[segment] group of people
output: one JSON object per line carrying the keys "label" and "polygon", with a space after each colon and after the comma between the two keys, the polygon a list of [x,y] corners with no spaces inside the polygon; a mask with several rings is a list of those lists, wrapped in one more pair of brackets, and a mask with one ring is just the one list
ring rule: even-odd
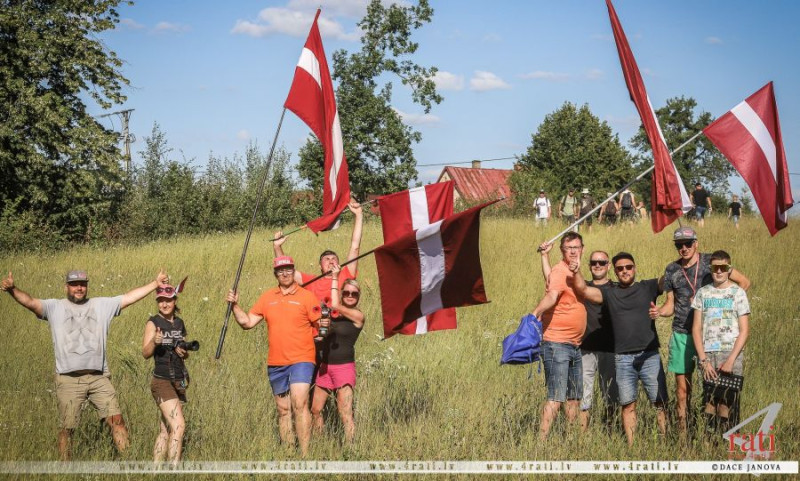
{"label": "group of people", "polygon": [[[365,317],[358,307],[361,291],[356,277],[363,223],[362,207],[354,200],[348,206],[355,219],[347,266],[340,266],[336,252],[326,250],[320,257],[321,276],[296,272],[293,259],[283,254],[282,247],[286,239],[279,231],[274,238],[273,274],[278,286],[264,292],[248,312],[240,306],[238,293],[231,291],[227,297],[237,322],[243,329],[251,329],[263,321],[267,324],[269,345],[267,374],[278,412],[279,433],[282,441],[293,446],[296,438],[303,456],[307,453],[312,427],[321,432],[324,425],[322,413],[329,395],[335,394],[346,443],[352,443],[355,433],[352,405],[356,378],[354,346],[364,325]],[[0,283],[0,288],[21,305],[49,324],[52,336],[56,366],[55,384],[59,418],[58,450],[62,460],[71,460],[71,437],[79,422],[82,409],[87,401],[95,407],[99,416],[110,428],[115,447],[122,452],[129,446],[128,431],[122,415],[117,393],[112,383],[107,358],[107,339],[111,321],[124,309],[154,292],[158,313],[145,322],[142,349],[143,358],[155,360],[149,389],[158,408],[160,427],[154,447],[154,461],[180,462],[186,425],[183,410],[190,378],[185,363],[190,351],[199,348],[196,342],[187,342],[187,328],[177,304],[181,286],[173,287],[164,271],[159,272],[154,281],[115,297],[88,297],[89,276],[85,270],[70,270],[65,279],[66,299],[38,299],[18,288],[11,272]],[[315,385],[312,401],[310,386]]]}
{"label": "group of people", "polygon": [[[590,213],[597,205],[588,188],[582,189],[580,198],[576,194],[576,188],[570,187],[565,195],[561,197],[553,211],[551,202],[545,190],[541,190],[533,203],[535,223],[540,226],[545,226],[552,217],[554,212],[556,217],[568,225]],[[607,200],[602,203],[596,214],[586,218],[580,225],[585,225],[590,231],[595,216],[599,223],[610,226],[623,222],[631,223],[644,221],[648,219],[649,213],[643,200],[636,200],[635,193],[626,188],[615,197],[611,192],[606,194]],[[703,187],[701,183],[697,183],[694,190],[689,195],[692,206],[691,216],[696,220],[699,226],[703,228],[705,216],[713,210],[710,193]],[[738,230],[742,207],[738,195],[733,195],[728,207],[727,218],[731,220]]]}
{"label": "group of people", "polygon": [[[580,234],[568,231],[560,240],[561,260],[552,268],[548,256],[553,244],[545,243],[540,246],[543,274],[546,280],[546,293],[532,312],[543,324],[541,352],[544,366],[547,397],[542,409],[539,436],[545,440],[561,407],[570,422],[580,420],[583,429],[587,429],[593,401],[595,379],[599,379],[606,420],[620,407],[623,430],[630,445],[634,442],[639,380],[657,412],[658,429],[666,434],[668,393],[655,320],[662,317],[673,317],[671,338],[669,342],[668,371],[675,375],[677,428],[682,435],[688,432],[693,371],[697,362],[701,367],[703,379],[710,382],[722,375],[743,375],[743,351],[749,332],[749,306],[746,293],[751,281],[731,265],[731,255],[721,250],[712,254],[700,253],[696,231],[689,227],[680,227],[673,233],[673,242],[679,258],[669,264],[660,278],[637,280],[635,257],[626,251],[610,257],[604,250],[593,250],[589,257],[591,280],[586,281],[581,271],[583,240]],[[737,401],[704,390],[705,413],[709,426],[724,428],[733,426]],[[608,273],[612,266],[618,281],[609,280]],[[667,294],[660,307],[655,303],[663,292]]]}

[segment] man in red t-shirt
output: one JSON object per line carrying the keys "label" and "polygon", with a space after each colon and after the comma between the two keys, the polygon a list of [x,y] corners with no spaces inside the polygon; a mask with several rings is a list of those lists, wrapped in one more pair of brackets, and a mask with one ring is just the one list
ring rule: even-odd
{"label": "man in red t-shirt", "polygon": [[[532,312],[537,318],[541,319],[543,327],[541,350],[547,388],[547,399],[544,405],[540,427],[540,439],[545,440],[562,404],[569,422],[576,421],[579,410],[579,404],[583,394],[582,377],[582,363],[580,345],[586,326],[586,310],[582,299],[577,296],[573,288],[573,267],[579,265],[583,247],[582,237],[578,233],[569,232],[561,238],[560,246],[563,260],[553,267],[548,278],[546,294]],[[548,247],[542,244],[543,250]]]}
{"label": "man in red t-shirt", "polygon": [[274,275],[278,281],[278,287],[264,291],[248,313],[238,303],[238,294],[230,290],[227,300],[232,306],[237,323],[245,330],[251,329],[264,320],[268,330],[268,376],[278,411],[279,432],[282,442],[293,446],[292,413],[302,455],[306,456],[311,433],[311,417],[309,407],[309,394],[315,367],[316,354],[312,330],[319,327],[320,309],[317,299],[311,292],[299,286],[295,279],[294,260],[287,256],[280,256],[273,260]]}
{"label": "man in red t-shirt", "polygon": [[[338,254],[331,250],[326,250],[319,257],[320,273],[329,273],[328,275],[310,284],[305,288],[314,293],[319,301],[323,301],[330,296],[333,279],[330,268],[335,264],[339,264]],[[347,259],[348,262],[359,256],[363,224],[363,212],[360,204],[352,198],[347,207],[355,216],[350,248]],[[339,276],[340,290],[345,280],[357,278],[357,260],[342,268]],[[281,231],[275,233],[273,244],[275,258],[285,255],[283,251],[282,246],[286,240]],[[294,278],[297,283],[302,285],[315,277],[317,275],[295,271]]]}

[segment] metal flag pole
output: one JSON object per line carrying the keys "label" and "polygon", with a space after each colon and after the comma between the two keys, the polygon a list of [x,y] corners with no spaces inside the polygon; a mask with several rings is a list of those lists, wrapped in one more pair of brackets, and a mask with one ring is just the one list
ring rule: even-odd
{"label": "metal flag pole", "polygon": [[[582,216],[565,229],[547,242],[551,244],[557,240],[563,235],[585,220],[602,207],[601,206],[627,189],[636,182],[640,180],[652,171],[655,167],[654,164],[641,173],[618,190],[590,211]],[[670,153],[671,156],[680,151],[703,133],[701,129],[696,134],[672,151]]]}
{"label": "metal flag pole", "polygon": [[[371,254],[373,254],[377,248],[376,248],[362,254],[344,263],[340,264],[340,267],[344,267]],[[332,273],[334,271],[330,270],[329,271],[322,273],[319,275],[302,284],[301,283],[301,287],[305,287],[314,282]]]}
{"label": "metal flag pole", "polygon": [[[240,259],[232,289],[235,293],[237,291],[240,278],[245,260],[248,247],[252,232],[254,228],[263,191],[268,178],[275,148],[286,110],[284,106],[268,157],[263,177],[257,192],[256,201]],[[228,326],[229,319],[233,309],[233,304],[229,302],[227,308],[216,351],[215,360],[220,358]]]}
{"label": "metal flag pole", "polygon": [[[307,228],[307,225],[303,225],[288,232],[284,233],[280,236],[268,240],[268,242],[273,242],[281,239],[298,232]],[[362,206],[362,207],[376,202],[378,199],[372,199],[374,200],[367,201],[358,205]]]}

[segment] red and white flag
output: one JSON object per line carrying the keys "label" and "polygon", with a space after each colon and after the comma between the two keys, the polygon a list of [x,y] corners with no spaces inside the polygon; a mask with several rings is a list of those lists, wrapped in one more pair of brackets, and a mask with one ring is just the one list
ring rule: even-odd
{"label": "red and white flag", "polygon": [[324,154],[323,216],[307,223],[307,227],[316,233],[323,230],[334,228],[339,216],[347,206],[350,200],[350,192],[348,168],[344,153],[341,129],[333,87],[317,22],[321,11],[318,10],[296,68],[294,79],[284,107],[292,111],[309,126],[323,146]]}
{"label": "red and white flag", "polygon": [[606,0],[613,33],[627,87],[639,114],[653,152],[654,162],[654,169],[651,187],[651,202],[652,206],[651,225],[654,232],[658,233],[680,216],[682,211],[687,212],[692,209],[691,201],[672,159],[656,116],[647,93],[633,54],[613,6],[610,0]]}
{"label": "red and white flag", "polygon": [[382,313],[384,319],[399,319],[400,325],[393,326],[384,325],[384,336],[388,338],[401,331],[404,325],[443,308],[475,305],[488,302],[485,291],[480,260],[479,238],[481,209],[498,201],[492,201],[446,218],[403,236],[376,249],[375,255],[381,294]]}
{"label": "red and white flag", "polygon": [[[454,182],[448,181],[424,186],[380,197],[378,201],[382,223],[384,243],[389,243],[411,232],[452,215],[453,211],[453,200]],[[404,324],[401,318],[383,318],[385,332],[405,334],[423,334],[430,331],[458,328],[455,308],[440,310]],[[397,331],[393,330],[398,326],[402,326]]]}
{"label": "red and white flag", "polygon": [[775,235],[779,230],[787,226],[786,211],[794,204],[774,93],[773,82],[769,83],[704,129],[704,133],[711,141],[735,167],[750,188],[756,203],[771,235]]}

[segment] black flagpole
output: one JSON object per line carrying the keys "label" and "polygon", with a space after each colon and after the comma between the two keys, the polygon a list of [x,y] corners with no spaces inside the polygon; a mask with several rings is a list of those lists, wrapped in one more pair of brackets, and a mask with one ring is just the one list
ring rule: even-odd
{"label": "black flagpole", "polygon": [[[256,220],[259,206],[264,188],[268,178],[275,148],[286,110],[284,106],[269,154],[264,174],[258,190],[255,205],[241,256],[232,289],[236,293],[245,260],[248,247],[251,236]],[[228,326],[229,319],[233,308],[233,304],[229,302],[227,308],[216,351],[215,360],[220,358]]]}

